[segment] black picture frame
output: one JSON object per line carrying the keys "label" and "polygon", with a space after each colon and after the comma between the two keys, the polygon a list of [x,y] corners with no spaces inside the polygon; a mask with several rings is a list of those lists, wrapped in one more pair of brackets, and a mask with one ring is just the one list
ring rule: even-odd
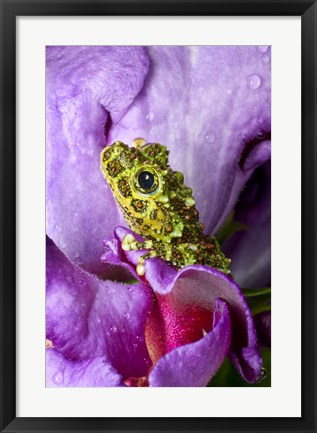
{"label": "black picture frame", "polygon": [[[254,0],[250,1],[230,0],[173,0],[167,1],[91,0],[60,1],[50,0],[0,0],[1,58],[1,132],[0,160],[1,164],[0,269],[1,289],[0,308],[1,338],[0,367],[0,422],[1,432],[171,432],[179,431],[237,432],[317,432],[316,403],[317,399],[316,386],[316,326],[317,322],[316,283],[316,180],[316,148],[317,96],[316,75],[317,53],[317,3],[311,0]],[[301,67],[302,75],[302,212],[302,406],[302,416],[297,418],[109,418],[20,418],[16,416],[16,278],[16,84],[16,17],[21,16],[84,16],[109,15],[144,16],[148,15],[185,16],[211,15],[218,16],[300,16],[302,27],[301,35],[302,61]]]}

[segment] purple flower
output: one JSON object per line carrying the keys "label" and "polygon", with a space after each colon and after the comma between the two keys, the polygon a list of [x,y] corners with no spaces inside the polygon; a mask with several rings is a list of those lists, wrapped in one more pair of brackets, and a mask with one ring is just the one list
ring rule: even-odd
{"label": "purple flower", "polygon": [[[67,359],[66,372],[71,359],[74,363],[74,368],[90,376],[90,368],[97,368],[97,378],[92,374],[92,385],[100,383],[100,375],[105,374],[109,377],[109,386],[116,381],[120,373],[123,382],[134,384],[136,379],[146,377],[150,386],[206,386],[228,354],[239,372],[248,381],[253,382],[259,378],[261,367],[261,359],[258,352],[256,336],[250,311],[239,288],[229,276],[206,266],[192,265],[177,271],[159,258],[145,261],[145,278],[139,278],[135,270],[140,251],[125,252],[120,246],[125,235],[132,232],[128,229],[118,227],[114,239],[106,242],[106,252],[102,258],[106,263],[124,267],[136,281],[134,284],[120,283],[99,278],[82,270],[71,263],[49,239],[47,250],[47,338],[53,342],[54,348]],[[55,370],[51,380],[64,374],[62,360],[50,354],[54,363],[60,363],[61,372]],[[88,378],[80,376],[80,383],[90,383]],[[70,374],[67,385],[75,385]],[[93,363],[87,363],[87,359],[96,359],[97,366]]]}
{"label": "purple flower", "polygon": [[[253,382],[260,377],[261,363],[251,313],[237,284],[220,272],[204,266],[189,266],[177,272],[161,259],[152,259],[145,262],[146,274],[141,279],[135,272],[137,252],[123,252],[120,241],[127,229],[115,227],[126,225],[107,185],[99,171],[99,154],[105,145],[117,140],[129,143],[137,136],[164,144],[170,149],[170,162],[172,167],[184,172],[186,184],[192,187],[200,215],[208,233],[213,233],[220,227],[235,205],[243,187],[262,164],[270,159],[270,48],[248,47],[48,47],[47,52],[47,235],[47,337],[54,347],[47,349],[47,386],[116,386],[148,384],[152,386],[206,386],[227,355],[245,380]],[[269,280],[269,268],[259,268]]]}

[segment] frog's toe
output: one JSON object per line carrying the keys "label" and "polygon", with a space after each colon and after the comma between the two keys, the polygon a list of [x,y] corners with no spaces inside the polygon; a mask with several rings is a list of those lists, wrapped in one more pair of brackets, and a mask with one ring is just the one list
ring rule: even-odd
{"label": "frog's toe", "polygon": [[137,242],[136,241],[135,237],[131,234],[128,234],[123,238],[122,243],[122,249],[126,251],[130,251],[131,250],[136,248],[133,248],[133,243]]}
{"label": "frog's toe", "polygon": [[136,268],[136,271],[139,276],[143,276],[145,273],[145,269],[144,265],[139,263]]}

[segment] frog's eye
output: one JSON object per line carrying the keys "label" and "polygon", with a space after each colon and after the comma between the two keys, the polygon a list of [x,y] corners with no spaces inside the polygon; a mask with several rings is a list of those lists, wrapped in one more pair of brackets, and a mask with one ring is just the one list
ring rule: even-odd
{"label": "frog's eye", "polygon": [[144,170],[145,171],[141,171],[138,176],[138,182],[140,186],[143,190],[147,191],[152,189],[155,182],[155,180],[154,176],[151,172]]}
{"label": "frog's eye", "polygon": [[158,188],[159,184],[158,176],[155,170],[145,168],[141,168],[135,175],[134,180],[135,178],[134,185],[136,189],[136,190],[143,194],[152,194],[156,192]]}

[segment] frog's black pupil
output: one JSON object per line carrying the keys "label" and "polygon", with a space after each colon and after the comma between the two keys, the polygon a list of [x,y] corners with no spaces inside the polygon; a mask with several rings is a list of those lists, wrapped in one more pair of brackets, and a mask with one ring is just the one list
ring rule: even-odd
{"label": "frog's black pupil", "polygon": [[148,171],[143,171],[139,174],[138,178],[138,182],[142,189],[143,188],[145,190],[151,189],[153,187],[154,183],[154,177],[152,173]]}

